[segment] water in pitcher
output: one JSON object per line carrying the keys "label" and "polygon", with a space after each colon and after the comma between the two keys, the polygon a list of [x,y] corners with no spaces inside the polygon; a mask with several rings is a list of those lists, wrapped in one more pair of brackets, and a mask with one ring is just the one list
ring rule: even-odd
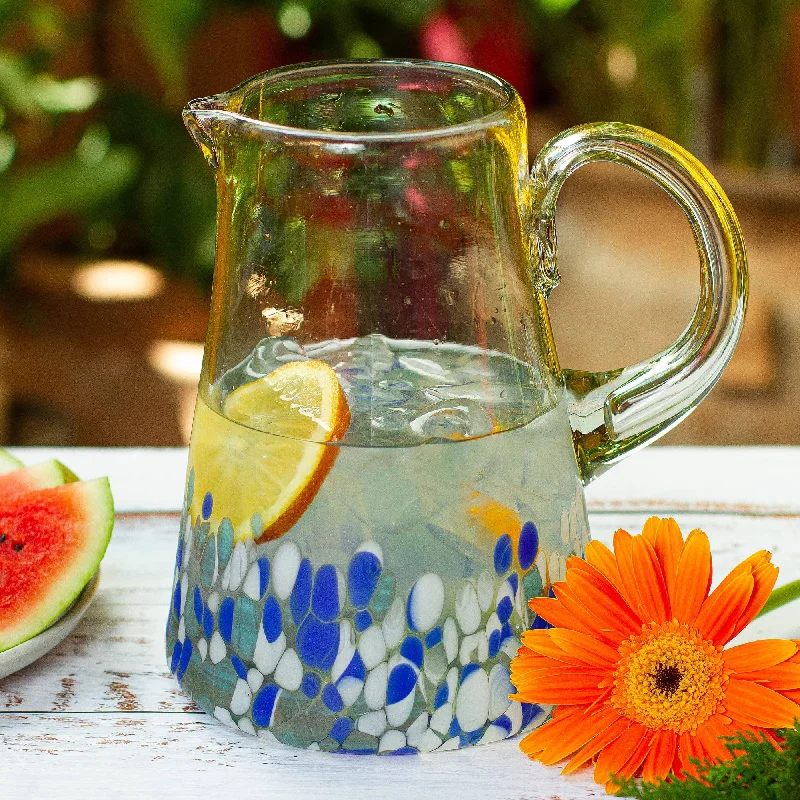
{"label": "water in pitcher", "polygon": [[[519,634],[535,621],[525,602],[562,577],[566,555],[581,552],[588,534],[564,398],[547,387],[533,368],[506,355],[454,344],[395,340],[376,336],[304,346],[288,338],[266,338],[198,403],[190,452],[190,475],[168,636],[174,670],[191,697],[225,723],[291,744],[334,750],[381,752],[431,751],[506,738],[544,718],[546,710],[510,701],[509,661],[519,645]],[[339,441],[305,446],[337,449],[334,463],[296,523],[279,538],[259,544],[261,508],[240,508],[243,497],[259,497],[247,484],[258,480],[259,452],[274,453],[274,441],[285,433],[259,421],[226,419],[221,412],[230,394],[293,360],[323,360],[335,371],[350,408],[350,425]],[[237,472],[235,500],[216,490],[226,472]],[[218,459],[207,442],[222,439],[226,444]],[[237,470],[237,451],[251,467]]]}

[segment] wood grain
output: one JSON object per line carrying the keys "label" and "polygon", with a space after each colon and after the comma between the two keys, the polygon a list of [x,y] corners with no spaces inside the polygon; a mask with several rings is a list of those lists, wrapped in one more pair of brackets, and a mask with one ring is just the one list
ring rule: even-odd
{"label": "wood grain", "polygon": [[[449,753],[397,758],[330,755],[279,747],[223,727],[201,713],[183,696],[166,666],[163,642],[179,516],[175,512],[158,514],[120,513],[95,601],[74,634],[38,663],[0,682],[0,797],[205,797],[214,796],[304,800],[326,797],[399,799],[419,797],[494,800],[584,800],[606,796],[586,772],[564,780],[556,769],[528,762],[514,741]],[[800,577],[800,519],[784,511],[800,501],[788,488],[800,465],[800,450],[782,449],[778,462],[794,476],[780,476],[783,495],[772,487],[760,494],[750,486],[745,500],[763,510],[754,515],[703,511],[699,488],[675,493],[675,480],[684,485],[676,454],[654,450],[648,466],[647,485],[661,501],[680,501],[691,509],[675,515],[685,532],[700,526],[710,535],[715,561],[715,582],[747,555],[763,547],[772,550],[783,582]],[[628,509],[595,511],[590,517],[594,537],[610,543],[615,528],[637,531],[651,511],[637,508],[646,477],[638,476],[640,488],[632,491]],[[734,503],[734,488],[746,482],[745,476],[728,474],[743,467],[731,453],[698,451],[702,469],[710,469],[709,494]],[[745,634],[751,638],[800,635],[796,610],[790,607],[758,620]],[[152,466],[163,454],[144,452],[132,457],[130,486],[151,486],[156,497],[165,468]],[[748,461],[748,472],[759,485],[776,472],[772,450],[761,450]],[[101,451],[86,452],[84,475],[103,463]],[[172,469],[182,469],[183,451],[173,451]],[[132,506],[146,507],[145,500],[134,492]],[[57,455],[72,466],[73,453],[60,451]],[[624,495],[608,492],[608,497],[625,504]],[[780,513],[765,511],[774,504]]]}

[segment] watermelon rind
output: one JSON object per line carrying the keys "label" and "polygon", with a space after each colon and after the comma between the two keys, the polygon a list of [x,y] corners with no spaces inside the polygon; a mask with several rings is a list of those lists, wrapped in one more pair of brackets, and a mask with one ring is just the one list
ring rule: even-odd
{"label": "watermelon rind", "polygon": [[24,466],[22,462],[17,459],[5,450],[0,449],[0,474],[4,474],[18,469]]}
{"label": "watermelon rind", "polygon": [[[0,474],[0,500],[7,498],[15,494],[41,489],[51,488],[67,483],[79,481],[78,477],[62,463],[56,460],[52,460]],[[13,486],[9,487],[10,482]]]}
{"label": "watermelon rind", "polygon": [[[51,571],[43,591],[26,603],[24,612],[16,615],[14,622],[0,627],[0,653],[22,643],[44,630],[69,608],[97,569],[104,555],[111,537],[114,521],[113,501],[108,478],[99,478],[90,481],[66,483],[57,487],[29,492],[19,495],[0,505],[0,523],[4,530],[14,534],[18,526],[25,532],[25,514],[43,503],[63,502],[76,504],[84,513],[84,523],[79,529],[83,535],[80,548],[71,558],[49,563]],[[2,604],[3,564],[0,560],[0,604]],[[50,520],[51,528],[58,525],[59,519],[53,515]]]}

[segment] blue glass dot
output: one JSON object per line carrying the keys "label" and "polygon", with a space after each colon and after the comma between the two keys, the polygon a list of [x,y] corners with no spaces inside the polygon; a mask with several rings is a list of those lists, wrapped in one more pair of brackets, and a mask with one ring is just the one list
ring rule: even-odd
{"label": "blue glass dot", "polygon": [[542,712],[542,708],[538,705],[525,703],[524,702],[520,704],[522,708],[522,719],[521,730],[524,730],[533,720],[536,716]]}
{"label": "blue glass dot", "polygon": [[544,630],[549,629],[554,626],[542,617],[537,615],[533,621],[530,627],[535,630]]}
{"label": "blue glass dot", "polygon": [[244,680],[248,679],[247,678],[247,668],[238,656],[231,654],[230,659],[236,673],[238,677]]}
{"label": "blue glass dot", "polygon": [[517,593],[519,584],[519,578],[516,572],[510,574],[507,580],[510,587],[512,596],[516,597]]}
{"label": "blue glass dot", "polygon": [[208,606],[204,606],[202,623],[204,634],[206,638],[210,638],[212,635],[214,627],[214,617]]}
{"label": "blue glass dot", "polygon": [[356,608],[363,608],[368,605],[379,580],[381,572],[381,562],[375,554],[367,551],[363,551],[355,554],[350,564],[348,572],[348,591],[352,605]]}
{"label": "blue glass dot", "polygon": [[235,605],[233,599],[229,597],[224,599],[220,606],[218,614],[219,630],[224,642],[229,643],[231,639],[232,633],[234,609]]}
{"label": "blue glass dot", "polygon": [[363,681],[366,677],[366,669],[363,661],[359,653],[356,651],[349,664],[340,677],[340,679],[348,677],[353,677]]}
{"label": "blue glass dot", "polygon": [[478,664],[474,663],[467,663],[462,669],[460,677],[460,682],[463,683],[468,676],[479,669]]}
{"label": "blue glass dot", "polygon": [[512,555],[512,542],[511,538],[508,534],[504,534],[497,540],[494,551],[494,568],[499,575],[505,574],[509,569],[511,565]]}
{"label": "blue glass dot", "polygon": [[262,621],[264,632],[268,642],[275,642],[279,637],[283,628],[283,622],[281,609],[275,597],[270,595],[265,602],[263,610]]}
{"label": "blue glass dot", "polygon": [[339,612],[338,582],[335,567],[329,563],[320,567],[317,571],[314,581],[311,604],[314,614],[324,622],[329,622],[336,618]]}
{"label": "blue glass dot", "polygon": [[512,599],[505,594],[497,605],[497,614],[502,624],[509,620],[513,609]]}
{"label": "blue glass dot", "polygon": [[176,556],[176,560],[175,565],[176,569],[180,570],[183,561],[183,557],[184,543],[183,536],[179,540]]}
{"label": "blue glass dot", "polygon": [[556,597],[553,586],[551,585],[548,591],[548,597],[555,599]]}
{"label": "blue glass dot", "polygon": [[451,723],[450,727],[448,731],[448,737],[451,738],[460,735],[461,731],[461,728],[456,717],[454,717]]}
{"label": "blue glass dot", "polygon": [[465,746],[475,744],[478,742],[483,734],[483,728],[479,727],[477,730],[466,732],[462,730],[460,746]]}
{"label": "blue glass dot", "polygon": [[428,633],[425,638],[425,645],[427,648],[431,648],[438,644],[442,639],[442,630],[441,626],[437,626]]}
{"label": "blue glass dot", "polygon": [[501,639],[500,640],[501,635],[500,630],[496,629],[490,633],[488,640],[488,650],[489,658],[495,658],[499,651],[500,647]]}
{"label": "blue glass dot", "polygon": [[273,714],[277,699],[281,689],[275,684],[269,683],[261,689],[254,699],[252,710],[252,715],[254,723],[258,726],[264,728],[269,727],[272,721]]}
{"label": "blue glass dot", "polygon": [[510,734],[512,727],[512,723],[509,717],[505,713],[493,721],[493,724],[498,726],[505,730],[506,734]]}
{"label": "blue glass dot", "polygon": [[437,690],[434,699],[434,708],[437,709],[444,705],[449,700],[449,688],[447,683],[443,683]]}
{"label": "blue glass dot", "polygon": [[180,661],[182,646],[181,641],[176,641],[172,653],[170,663],[170,671],[174,674],[176,670]]}
{"label": "blue glass dot", "polygon": [[352,730],[354,726],[353,721],[348,717],[342,717],[335,722],[330,732],[330,737],[341,744],[345,740]]}
{"label": "blue glass dot", "polygon": [[354,623],[357,631],[361,632],[367,629],[372,623],[372,616],[369,611],[363,610],[356,613],[354,617]]}
{"label": "blue glass dot", "polygon": [[199,587],[195,585],[193,597],[194,612],[198,625],[202,625],[204,608],[202,597]]}
{"label": "blue glass dot", "polygon": [[514,636],[513,631],[509,623],[505,623],[502,627],[501,632],[500,639],[501,637],[501,643]]}
{"label": "blue glass dot", "polygon": [[207,492],[203,499],[202,508],[202,515],[204,520],[208,520],[211,515],[213,507],[213,497],[211,492]]}
{"label": "blue glass dot", "polygon": [[329,684],[325,686],[322,692],[322,701],[332,712],[336,713],[342,710],[344,706],[343,701],[339,692],[335,685]]}
{"label": "blue glass dot", "polygon": [[257,562],[259,570],[259,590],[260,598],[262,598],[268,587],[270,575],[270,566],[267,558],[260,558]]}
{"label": "blue glass dot", "polygon": [[309,698],[313,698],[318,695],[321,687],[321,682],[319,677],[313,673],[306,673],[303,678],[301,685],[302,692]]}
{"label": "blue glass dot", "polygon": [[173,597],[173,610],[176,617],[180,617],[181,595],[181,586],[180,581],[177,581],[175,587]]}
{"label": "blue glass dot", "polygon": [[518,544],[518,558],[519,564],[522,570],[526,570],[530,568],[534,561],[538,552],[539,542],[539,538],[537,528],[533,522],[529,521],[524,523],[521,529]]}
{"label": "blue glass dot", "polygon": [[414,690],[417,679],[417,674],[411,666],[405,663],[401,663],[393,668],[388,678],[386,700],[387,706],[405,699]]}
{"label": "blue glass dot", "polygon": [[291,594],[290,601],[290,609],[293,621],[297,626],[303,620],[308,612],[311,594],[312,567],[309,559],[305,558],[301,562],[298,571],[294,587]]}
{"label": "blue glass dot", "polygon": [[340,627],[337,623],[322,622],[310,613],[297,630],[296,639],[296,648],[305,665],[311,668],[326,671],[332,667],[338,651],[340,635]]}
{"label": "blue glass dot", "polygon": [[400,650],[400,654],[416,665],[418,669],[421,668],[424,656],[424,651],[422,643],[416,636],[408,635],[402,643]]}
{"label": "blue glass dot", "polygon": [[185,639],[183,644],[177,671],[176,673],[178,680],[182,679],[188,667],[192,653],[193,647],[191,640]]}

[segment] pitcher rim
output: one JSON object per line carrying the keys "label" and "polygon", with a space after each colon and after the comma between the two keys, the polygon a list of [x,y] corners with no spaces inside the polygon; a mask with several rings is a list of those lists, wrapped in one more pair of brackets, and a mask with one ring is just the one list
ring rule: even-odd
{"label": "pitcher rim", "polygon": [[[220,118],[238,121],[256,130],[292,138],[340,143],[401,142],[453,137],[489,129],[509,120],[509,111],[516,100],[521,100],[517,91],[510,83],[491,73],[471,66],[447,62],[422,59],[399,58],[395,59],[341,59],[321,60],[291,64],[265,71],[249,78],[227,91],[189,101],[183,109],[183,116],[197,119]],[[336,131],[299,127],[261,120],[225,107],[231,97],[251,86],[285,80],[293,73],[311,72],[326,68],[348,69],[372,65],[422,68],[443,74],[454,73],[478,78],[485,83],[488,91],[493,88],[502,94],[502,104],[499,108],[468,121],[449,125],[390,132],[360,131]]]}

